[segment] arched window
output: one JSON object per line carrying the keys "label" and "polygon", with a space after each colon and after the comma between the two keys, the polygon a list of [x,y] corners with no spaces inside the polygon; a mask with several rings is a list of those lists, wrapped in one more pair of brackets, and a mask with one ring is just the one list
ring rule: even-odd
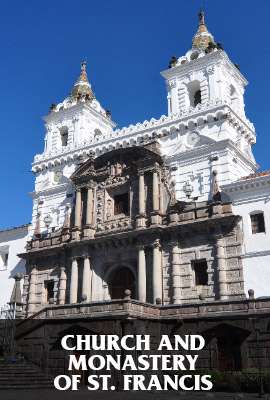
{"label": "arched window", "polygon": [[251,228],[252,234],[263,233],[265,232],[265,226],[264,213],[261,211],[255,211],[250,214]]}
{"label": "arched window", "polygon": [[63,127],[60,129],[61,141],[62,147],[66,147],[68,143],[68,129],[67,127]]}
{"label": "arched window", "polygon": [[199,104],[201,104],[201,95],[200,82],[198,81],[193,81],[188,84],[188,93],[190,105],[191,107],[195,107]]}

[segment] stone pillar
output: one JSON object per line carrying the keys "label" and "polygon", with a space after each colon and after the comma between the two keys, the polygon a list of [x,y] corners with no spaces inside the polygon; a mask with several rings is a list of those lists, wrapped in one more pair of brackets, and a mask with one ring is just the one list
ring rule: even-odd
{"label": "stone pillar", "polygon": [[28,314],[31,314],[35,312],[36,298],[36,291],[37,275],[37,271],[36,266],[33,266],[30,276],[29,292],[28,301]]}
{"label": "stone pillar", "polygon": [[87,197],[87,201],[86,218],[86,225],[92,225],[93,223],[93,188],[88,188]]}
{"label": "stone pillar", "polygon": [[153,174],[152,194],[152,202],[153,208],[151,216],[151,224],[156,225],[156,224],[160,224],[162,223],[162,219],[160,211],[160,197],[159,178],[158,171],[154,169]]}
{"label": "stone pillar", "polygon": [[87,297],[84,299],[87,301],[91,301],[91,272],[90,259],[87,255],[84,259],[83,273],[82,290],[82,295]]}
{"label": "stone pillar", "polygon": [[138,198],[139,204],[139,212],[137,217],[136,218],[136,227],[140,229],[141,228],[145,228],[146,224],[146,219],[145,196],[145,187],[144,176],[144,172],[139,172],[139,194]]}
{"label": "stone pillar", "polygon": [[82,207],[81,201],[82,203],[81,196],[81,189],[78,189],[76,192],[76,196],[75,213],[75,226],[76,228],[80,228],[81,226],[81,205]]}
{"label": "stone pillar", "polygon": [[158,175],[157,171],[154,170],[153,173],[153,179],[152,196],[153,208],[153,212],[159,212],[159,190]]}
{"label": "stone pillar", "polygon": [[142,171],[139,175],[139,214],[140,216],[144,216],[145,214],[145,189],[144,178],[144,174]]}
{"label": "stone pillar", "polygon": [[144,246],[139,246],[138,251],[138,297],[139,301],[144,302],[146,302],[146,266],[145,251]]}
{"label": "stone pillar", "polygon": [[61,267],[60,270],[59,284],[58,297],[59,304],[65,304],[66,296],[66,284],[67,278],[66,274],[65,267]]}
{"label": "stone pillar", "polygon": [[160,185],[160,198],[159,207],[161,215],[164,215],[165,214],[164,205],[164,200],[165,186],[163,182],[161,180]]}
{"label": "stone pillar", "polygon": [[162,270],[161,253],[160,246],[160,242],[157,238],[153,244],[153,268],[152,277],[153,285],[152,283],[153,291],[153,301],[155,305],[155,303],[157,298],[162,299]]}
{"label": "stone pillar", "polygon": [[227,288],[226,267],[225,257],[224,246],[224,239],[221,237],[217,237],[216,248],[217,267],[218,273],[218,274],[219,296],[220,300],[224,300],[228,298]]}
{"label": "stone pillar", "polygon": [[70,291],[70,304],[77,303],[78,299],[78,260],[75,258],[74,257],[72,261],[71,272]]}
{"label": "stone pillar", "polygon": [[173,243],[172,250],[172,276],[173,296],[173,303],[176,304],[180,304],[181,302],[181,276],[180,255],[180,251],[178,243],[176,242],[177,243]]}

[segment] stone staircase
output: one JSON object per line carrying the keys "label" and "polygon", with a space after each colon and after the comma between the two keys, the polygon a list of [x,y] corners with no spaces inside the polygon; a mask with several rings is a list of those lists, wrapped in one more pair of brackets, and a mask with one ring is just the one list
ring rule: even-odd
{"label": "stone staircase", "polygon": [[24,361],[22,362],[8,363],[4,362],[0,362],[0,390],[17,389],[34,389],[53,388],[53,379],[47,376],[45,376],[39,368],[29,362]]}

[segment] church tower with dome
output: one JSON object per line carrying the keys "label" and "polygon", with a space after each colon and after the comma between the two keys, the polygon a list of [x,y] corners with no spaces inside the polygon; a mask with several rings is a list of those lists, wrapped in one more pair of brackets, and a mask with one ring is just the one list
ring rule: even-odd
{"label": "church tower with dome", "polygon": [[166,83],[168,103],[168,115],[119,129],[116,129],[110,113],[103,108],[95,97],[88,79],[85,61],[81,65],[81,72],[68,97],[61,103],[52,105],[45,119],[46,134],[44,152],[35,156],[32,168],[36,178],[33,196],[33,221],[26,252],[22,256],[27,263],[24,287],[25,314],[30,317],[50,304],[60,305],[120,299],[128,289],[132,299],[145,303],[166,305],[194,303],[201,298],[211,301],[243,299],[247,294],[242,257],[244,248],[241,215],[235,213],[230,195],[223,188],[255,173],[257,167],[252,151],[256,138],[254,127],[245,115],[244,92],[247,82],[236,65],[232,63],[220,44],[207,29],[203,11],[199,15],[199,25],[191,46],[184,56],[172,57],[168,68],[161,73]]}
{"label": "church tower with dome", "polygon": [[65,365],[65,355],[60,359],[56,341],[54,346],[43,346],[47,339],[51,344],[63,334],[80,332],[74,320],[84,332],[107,332],[112,328],[114,332],[138,332],[160,328],[160,332],[171,335],[184,332],[202,334],[206,339],[206,350],[200,365],[204,368],[237,370],[243,368],[257,368],[258,359],[263,360],[263,368],[270,368],[266,353],[262,356],[259,348],[254,350],[254,343],[260,340],[265,348],[269,348],[270,278],[270,215],[269,211],[270,171],[258,172],[252,149],[256,141],[255,129],[245,114],[244,91],[248,82],[207,28],[203,11],[200,11],[197,31],[185,56],[171,58],[168,68],[161,73],[166,83],[168,106],[166,115],[118,129],[111,118],[111,113],[102,107],[94,94],[87,76],[86,63],[81,63],[81,72],[70,93],[61,103],[52,105],[45,119],[45,144],[43,153],[35,156],[32,167],[35,177],[32,222],[25,251],[20,256],[27,263],[24,277],[22,306],[25,319],[20,325],[20,329],[35,319],[43,319],[45,329],[32,327],[22,340],[22,348],[32,360],[39,357],[32,349],[43,348],[42,357],[55,373],[58,364]]}

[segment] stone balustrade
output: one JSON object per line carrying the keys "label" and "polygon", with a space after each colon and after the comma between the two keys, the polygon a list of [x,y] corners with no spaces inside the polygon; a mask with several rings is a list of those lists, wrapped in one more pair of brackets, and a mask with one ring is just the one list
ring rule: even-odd
{"label": "stone balustrade", "polygon": [[[213,203],[201,202],[197,203],[193,202],[189,203],[177,202],[168,212],[168,217],[159,220],[159,224],[165,228],[176,225],[180,227],[197,221],[202,221],[206,220],[210,222],[221,216],[228,215],[232,215],[232,210],[231,203]],[[27,243],[27,251],[36,250],[53,246],[60,246],[65,243],[67,243],[72,239],[71,232],[72,228],[61,230],[35,238],[35,237]],[[116,232],[129,232],[134,229],[136,221],[136,217],[122,217],[124,218],[102,222],[102,228],[97,229],[96,235],[100,237]],[[76,240],[81,240],[83,238],[83,229],[85,228],[80,226],[76,227],[79,233]],[[137,225],[137,230],[146,229],[152,229],[155,223],[147,227],[144,225]],[[94,236],[88,240],[94,239]]]}
{"label": "stone balustrade", "polygon": [[223,319],[235,317],[248,316],[252,317],[258,315],[270,313],[270,296],[265,298],[232,300],[228,301],[200,301],[188,304],[160,305],[156,305],[145,303],[130,299],[103,301],[87,303],[87,302],[74,304],[58,305],[49,305],[20,323],[22,326],[28,320],[50,318],[54,319],[71,318],[81,318],[82,315],[92,319],[104,317],[117,317],[130,318],[141,317],[146,319],[167,320],[173,319],[185,321],[185,320],[197,318],[221,318]]}

